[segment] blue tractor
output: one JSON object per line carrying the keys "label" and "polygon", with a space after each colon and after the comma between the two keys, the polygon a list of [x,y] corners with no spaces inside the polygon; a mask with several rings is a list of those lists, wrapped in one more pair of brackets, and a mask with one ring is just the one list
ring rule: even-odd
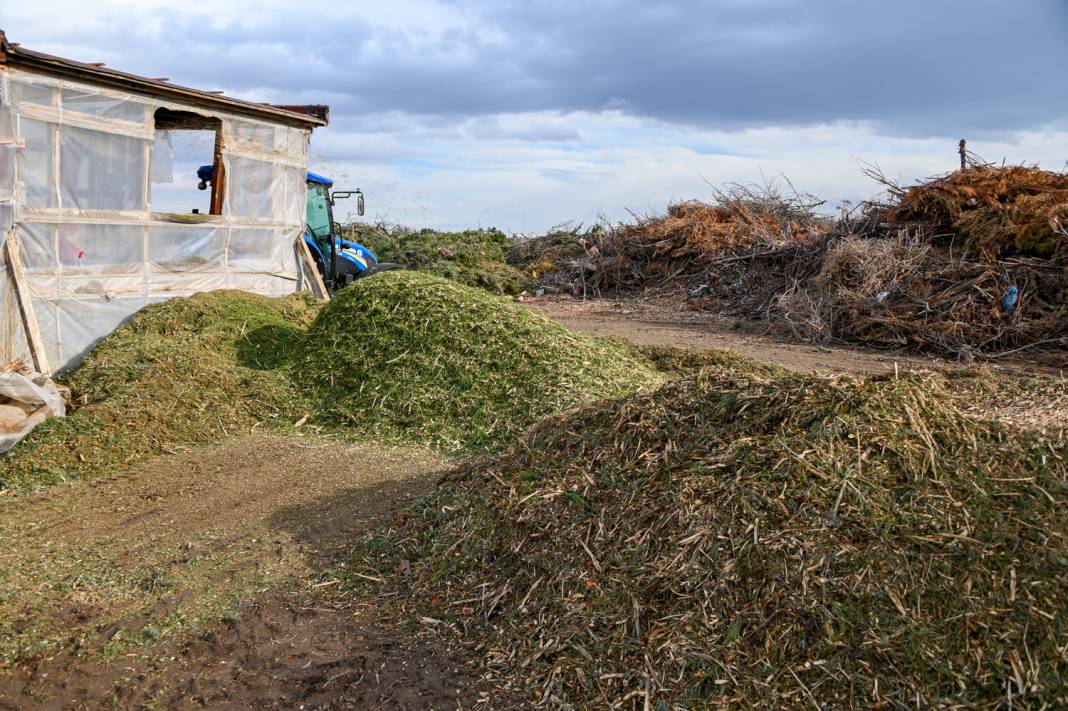
{"label": "blue tractor", "polygon": [[[361,191],[332,191],[333,180],[308,171],[306,178],[307,189],[305,241],[328,290],[332,292],[345,286],[360,278],[382,271],[402,269],[404,265],[380,262],[374,252],[361,244],[342,238],[341,227],[333,218],[333,210],[336,200],[355,196],[357,200],[357,212],[361,217],[364,213],[364,197]],[[199,166],[197,172],[199,189],[206,190],[213,177],[213,165]]]}

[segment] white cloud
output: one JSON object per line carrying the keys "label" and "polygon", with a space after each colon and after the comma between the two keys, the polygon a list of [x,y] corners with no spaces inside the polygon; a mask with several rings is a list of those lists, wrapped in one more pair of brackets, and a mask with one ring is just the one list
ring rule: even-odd
{"label": "white cloud", "polygon": [[[602,214],[612,219],[626,219],[629,210],[641,212],[661,210],[671,200],[709,197],[712,185],[741,181],[759,182],[783,174],[799,189],[826,198],[830,210],[846,199],[854,202],[875,196],[881,188],[861,173],[862,162],[877,163],[888,176],[910,181],[951,170],[957,164],[956,137],[932,138],[886,137],[867,123],[839,123],[800,128],[771,127],[730,132],[695,129],[608,112],[564,114],[543,113],[496,116],[492,124],[522,131],[524,126],[561,126],[582,136],[582,141],[517,141],[502,133],[461,131],[428,136],[414,144],[404,141],[404,133],[325,133],[313,138],[313,168],[343,176],[345,181],[366,190],[370,217],[406,224],[446,228],[493,225],[512,232],[540,231],[567,220],[592,221]],[[986,159],[1012,163],[1037,162],[1048,169],[1061,169],[1068,154],[1068,132],[1034,131],[1013,134],[1000,141],[976,141],[968,147]],[[343,160],[326,161],[321,146],[345,146]],[[366,160],[359,156],[361,142],[369,148]]]}
{"label": "white cloud", "polygon": [[542,0],[363,0],[309,7],[282,0],[44,0],[8,4],[2,9],[2,24],[12,39],[34,48],[261,101],[332,104],[332,126],[313,137],[312,169],[336,177],[340,186],[364,188],[372,216],[419,226],[458,227],[495,225],[510,231],[538,231],[568,219],[625,218],[628,210],[661,210],[668,200],[709,196],[709,182],[756,181],[784,173],[799,188],[834,202],[867,198],[879,188],[859,173],[860,160],[877,163],[890,175],[911,181],[955,166],[957,131],[968,131],[972,149],[990,160],[1035,161],[1059,169],[1068,155],[1068,132],[1038,128],[1066,116],[1064,93],[1055,91],[1068,46],[1059,40],[1068,11],[1058,3],[970,3],[965,0],[901,0],[889,14],[884,7],[847,0],[733,0],[651,3],[634,0]]}

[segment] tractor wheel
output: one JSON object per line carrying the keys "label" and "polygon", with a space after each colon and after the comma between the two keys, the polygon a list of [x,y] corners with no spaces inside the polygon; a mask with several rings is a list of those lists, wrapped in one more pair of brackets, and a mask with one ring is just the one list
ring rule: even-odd
{"label": "tractor wheel", "polygon": [[365,278],[381,272],[406,269],[406,266],[398,263],[378,263],[359,273],[358,278]]}

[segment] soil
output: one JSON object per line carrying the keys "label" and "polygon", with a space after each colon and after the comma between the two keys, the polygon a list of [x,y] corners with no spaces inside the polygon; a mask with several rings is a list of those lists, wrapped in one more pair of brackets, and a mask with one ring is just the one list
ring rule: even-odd
{"label": "soil", "polygon": [[[830,347],[801,343],[771,331],[767,323],[743,321],[708,311],[688,310],[678,295],[657,298],[609,299],[571,299],[563,297],[524,299],[523,304],[547,315],[568,327],[594,336],[623,338],[639,345],[668,345],[686,348],[722,350],[797,371],[868,375],[892,371],[896,368],[913,368],[956,365],[955,361],[860,348]],[[1064,375],[1061,368],[1021,357],[1012,361],[1001,361],[990,364],[996,370],[1020,374]]]}
{"label": "soil", "polygon": [[75,483],[0,504],[0,607],[4,636],[22,643],[8,650],[0,674],[0,709],[51,708],[363,708],[408,709],[509,708],[519,705],[514,697],[483,680],[476,664],[400,618],[388,599],[360,602],[336,592],[338,580],[321,574],[340,561],[358,534],[394,515],[414,496],[430,487],[446,462],[438,455],[421,449],[346,445],[317,438],[250,436],[216,446],[160,458],[124,476],[105,481]]}
{"label": "soil", "polygon": [[0,709],[158,708],[177,709],[464,709],[521,707],[519,698],[482,678],[476,665],[459,653],[447,651],[439,640],[378,620],[374,610],[355,611],[325,597],[276,592],[252,599],[242,608],[240,619],[232,624],[218,624],[178,647],[157,650],[158,656],[106,663],[90,662],[66,654],[28,673],[16,674],[0,682]]}

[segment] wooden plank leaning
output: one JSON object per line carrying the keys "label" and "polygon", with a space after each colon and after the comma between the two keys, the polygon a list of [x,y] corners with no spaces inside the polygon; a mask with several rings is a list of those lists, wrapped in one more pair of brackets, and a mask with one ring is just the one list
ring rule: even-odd
{"label": "wooden plank leaning", "polygon": [[296,238],[296,248],[304,264],[304,267],[309,276],[314,297],[318,300],[327,302],[330,301],[330,295],[323,280],[310,250],[302,235]]}
{"label": "wooden plank leaning", "polygon": [[47,375],[51,373],[31,298],[21,258],[21,246],[16,233],[12,231],[6,234],[4,240],[4,256],[8,266],[9,277],[12,282],[33,365],[37,372]]}

